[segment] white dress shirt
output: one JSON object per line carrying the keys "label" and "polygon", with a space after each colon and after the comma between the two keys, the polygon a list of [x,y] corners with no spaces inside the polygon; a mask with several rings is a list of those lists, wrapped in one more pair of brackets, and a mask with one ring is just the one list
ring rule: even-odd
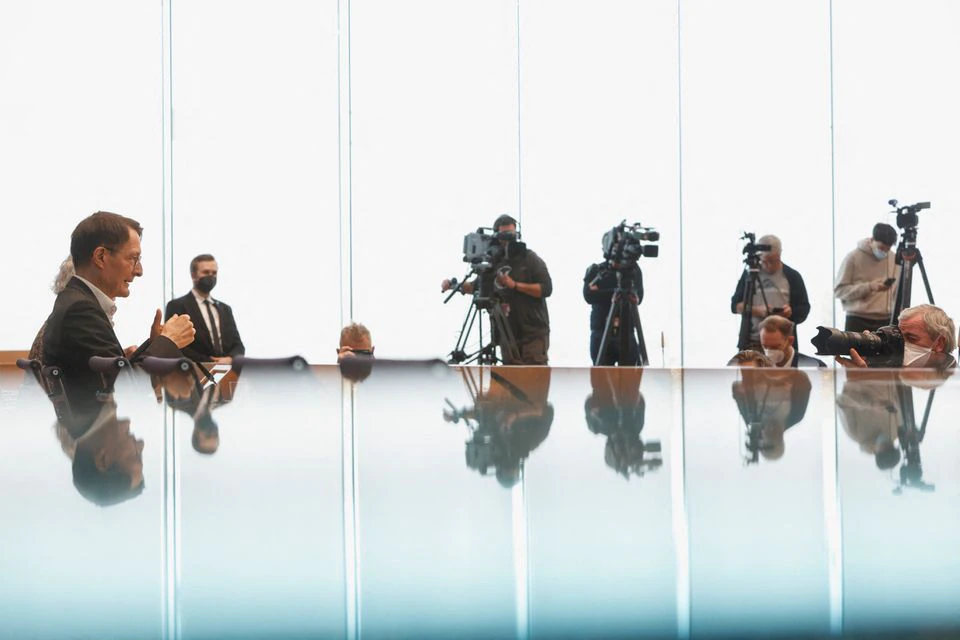
{"label": "white dress shirt", "polygon": [[[192,293],[200,309],[203,320],[213,341],[214,334],[222,345],[222,336],[220,330],[221,321],[219,312],[216,301],[210,296],[205,297],[195,289],[192,289]],[[210,315],[212,314],[214,322],[216,326],[211,327]],[[209,308],[205,303],[206,299],[210,301]]]}
{"label": "white dress shirt", "polygon": [[78,275],[74,276],[91,289],[98,301],[101,307],[107,316],[112,326],[114,325],[114,315],[117,309],[115,302],[110,298],[100,289],[95,285],[86,279]]}

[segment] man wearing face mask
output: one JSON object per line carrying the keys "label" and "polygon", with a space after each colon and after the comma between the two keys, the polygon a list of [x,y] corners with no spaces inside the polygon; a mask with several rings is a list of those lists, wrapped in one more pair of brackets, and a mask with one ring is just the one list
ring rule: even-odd
{"label": "man wearing face mask", "polygon": [[[741,350],[759,346],[759,324],[766,316],[777,315],[789,319],[794,325],[793,337],[796,344],[797,340],[796,325],[805,321],[810,311],[810,304],[803,279],[798,272],[782,262],[781,258],[782,246],[780,239],[772,235],[764,235],[757,240],[757,244],[771,246],[770,251],[761,252],[760,279],[762,289],[756,291],[753,300],[750,336],[747,345],[737,345]],[[742,314],[748,273],[744,270],[731,301],[731,312],[738,315]]]}
{"label": "man wearing face mask", "polygon": [[213,255],[202,254],[191,260],[190,267],[193,289],[182,297],[171,300],[166,307],[166,317],[176,314],[189,315],[196,328],[196,336],[194,342],[187,348],[183,349],[184,355],[197,362],[213,362],[230,364],[235,356],[245,355],[245,348],[240,337],[231,307],[225,303],[215,299],[210,294],[217,283],[218,265]]}
{"label": "man wearing face mask", "polygon": [[802,354],[795,350],[794,333],[794,324],[789,320],[781,316],[772,316],[764,319],[759,325],[760,333],[760,342],[765,355],[773,362],[776,367],[787,368],[826,367],[826,364],[818,359]]}
{"label": "man wearing face mask", "polygon": [[872,236],[859,241],[856,248],[843,259],[835,281],[835,295],[841,302],[846,315],[844,330],[861,332],[866,330],[874,331],[888,324],[893,306],[896,278],[895,256],[891,250],[897,239],[896,230],[888,224],[878,223],[873,228]]}
{"label": "man wearing face mask", "polygon": [[[955,323],[941,308],[928,304],[922,304],[902,310],[898,319],[898,325],[904,341],[903,367],[912,368],[929,368],[941,370],[955,368],[957,362],[951,353],[957,348]],[[851,349],[849,358],[836,355],[837,362],[846,367],[868,368],[868,363],[855,349]]]}

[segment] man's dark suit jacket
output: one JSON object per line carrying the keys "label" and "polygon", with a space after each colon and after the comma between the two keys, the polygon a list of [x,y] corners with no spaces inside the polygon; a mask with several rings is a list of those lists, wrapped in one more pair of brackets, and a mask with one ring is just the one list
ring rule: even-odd
{"label": "man's dark suit jacket", "polygon": [[165,321],[175,314],[188,315],[191,319],[196,330],[195,341],[183,350],[184,355],[195,361],[206,362],[212,361],[214,357],[227,356],[233,357],[245,355],[245,349],[238,331],[231,307],[225,303],[211,299],[219,314],[219,321],[222,351],[217,353],[213,345],[213,341],[204,319],[206,311],[201,311],[192,291],[181,297],[172,300],[166,305],[165,316]]}
{"label": "man's dark suit jacket", "polygon": [[[57,365],[62,368],[66,386],[80,384],[89,379],[92,372],[88,360],[93,356],[113,357],[124,356],[124,351],[105,312],[91,289],[74,276],[67,284],[65,288],[57,297],[52,311],[47,320],[44,331],[42,360],[44,365]],[[169,338],[161,336],[147,341],[138,350],[142,356],[177,358],[182,357],[181,352]]]}

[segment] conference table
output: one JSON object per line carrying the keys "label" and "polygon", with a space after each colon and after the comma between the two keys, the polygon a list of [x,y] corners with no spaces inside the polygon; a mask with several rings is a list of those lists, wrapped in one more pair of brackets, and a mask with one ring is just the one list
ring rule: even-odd
{"label": "conference table", "polygon": [[[142,445],[142,487],[116,504],[101,506],[77,490],[73,469],[79,438],[66,433],[46,391],[30,376],[6,366],[0,373],[0,515],[0,638],[615,637],[811,637],[925,633],[924,637],[953,637],[960,629],[960,386],[951,372],[810,370],[454,367],[435,362],[376,362],[361,376],[345,376],[338,366],[246,367],[211,386],[180,386],[139,371],[124,372],[100,395],[122,432]],[[198,444],[198,431],[218,434],[214,446]]]}

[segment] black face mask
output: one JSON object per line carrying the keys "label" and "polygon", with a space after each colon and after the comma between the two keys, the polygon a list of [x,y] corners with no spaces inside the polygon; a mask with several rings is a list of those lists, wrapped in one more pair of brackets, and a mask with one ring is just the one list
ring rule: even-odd
{"label": "black face mask", "polygon": [[209,294],[216,285],[217,281],[217,276],[205,276],[200,278],[199,278],[196,284],[196,288],[201,292]]}

